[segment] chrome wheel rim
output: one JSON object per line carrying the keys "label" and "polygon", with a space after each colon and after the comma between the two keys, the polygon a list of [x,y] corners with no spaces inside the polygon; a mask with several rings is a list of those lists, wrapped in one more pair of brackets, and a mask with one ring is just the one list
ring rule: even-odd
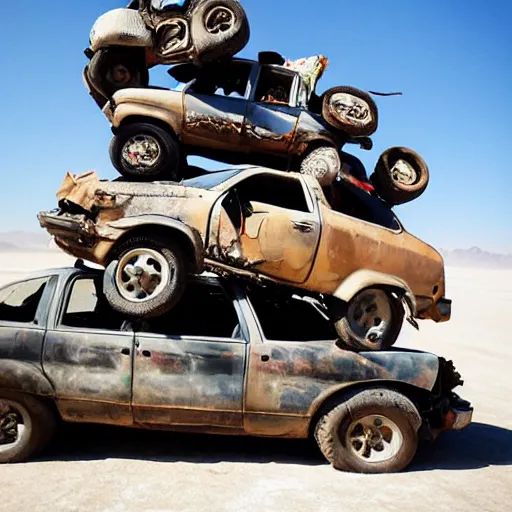
{"label": "chrome wheel rim", "polygon": [[117,266],[115,278],[117,287],[122,297],[130,302],[139,303],[146,302],[155,298],[168,286],[171,274],[171,269],[169,264],[162,254],[154,250],[141,248],[128,251],[120,260]]}
{"label": "chrome wheel rim", "polygon": [[122,150],[122,156],[124,160],[129,166],[138,170],[144,170],[153,167],[159,160],[161,152],[159,143],[154,137],[147,135],[136,135],[128,140]]}
{"label": "chrome wheel rim", "polygon": [[234,12],[225,7],[219,6],[213,8],[207,15],[205,19],[205,23],[206,29],[209,33],[214,34],[224,33],[227,32],[233,28],[235,21],[235,16]]}
{"label": "chrome wheel rim", "polygon": [[356,126],[363,126],[367,125],[373,121],[373,118],[370,107],[367,102],[353,95],[345,93],[337,93],[332,96],[329,107],[331,111],[331,113],[338,117],[344,123]]}
{"label": "chrome wheel rim", "polygon": [[20,445],[26,442],[29,434],[31,423],[30,417],[27,410],[19,404],[8,400],[0,399],[0,453],[15,449]]}
{"label": "chrome wheel rim", "polygon": [[399,427],[393,421],[386,417],[381,415],[370,415],[353,421],[347,431],[346,441],[349,448],[356,457],[367,463],[379,463],[388,461],[397,455],[402,448],[404,441],[402,433]]}
{"label": "chrome wheel rim", "polygon": [[418,179],[418,175],[414,167],[407,162],[403,160],[398,160],[395,164],[391,170],[391,175],[393,180],[401,184],[410,186],[416,183]]}
{"label": "chrome wheel rim", "polygon": [[382,290],[374,289],[370,289],[360,293],[349,305],[347,313],[347,320],[352,331],[357,337],[371,343],[377,343],[381,341],[388,332],[393,319],[393,314],[392,309],[388,295]]}

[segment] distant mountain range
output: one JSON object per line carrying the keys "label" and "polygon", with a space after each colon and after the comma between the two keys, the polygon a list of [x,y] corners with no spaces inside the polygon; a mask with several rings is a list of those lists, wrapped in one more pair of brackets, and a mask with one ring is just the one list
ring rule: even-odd
{"label": "distant mountain range", "polygon": [[477,247],[473,247],[469,249],[463,249],[447,250],[441,249],[440,252],[443,256],[446,265],[451,266],[456,266],[484,268],[512,268],[512,254],[498,254],[485,251]]}
{"label": "distant mountain range", "polygon": [[0,252],[17,252],[24,251],[28,252],[46,250],[55,250],[51,242],[51,237],[44,232],[32,232],[17,231],[13,232],[0,233]]}
{"label": "distant mountain range", "polygon": [[[498,254],[485,251],[477,247],[473,247],[469,249],[460,249],[450,250],[440,249],[440,253],[443,255],[446,265],[488,268],[512,268],[512,254]],[[17,232],[0,233],[0,252],[14,252],[53,251],[58,250],[55,245],[51,242],[51,238],[44,232],[33,232],[15,231]]]}

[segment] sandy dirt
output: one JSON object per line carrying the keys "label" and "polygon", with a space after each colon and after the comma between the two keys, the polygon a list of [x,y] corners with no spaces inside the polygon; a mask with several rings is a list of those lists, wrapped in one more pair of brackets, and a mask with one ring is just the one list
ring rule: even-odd
{"label": "sandy dirt", "polygon": [[[316,511],[464,511],[509,511],[512,506],[512,333],[507,323],[512,311],[512,271],[479,270],[447,268],[448,296],[454,300],[453,320],[442,325],[422,321],[419,333],[407,325],[402,332],[399,345],[433,352],[453,360],[466,382],[458,392],[475,406],[474,424],[462,433],[446,433],[433,448],[423,446],[410,469],[402,474],[369,476],[337,472],[325,463],[312,442],[219,437],[146,432],[103,427],[65,426],[37,461],[0,468],[0,511],[165,511]],[[73,261],[63,255],[0,255],[0,283],[21,276],[26,270],[66,264]]]}

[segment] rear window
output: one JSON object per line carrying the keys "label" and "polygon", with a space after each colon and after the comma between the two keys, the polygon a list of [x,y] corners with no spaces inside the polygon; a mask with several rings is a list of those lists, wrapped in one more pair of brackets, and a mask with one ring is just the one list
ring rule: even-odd
{"label": "rear window", "polygon": [[44,278],[35,279],[13,284],[0,291],[0,320],[24,323],[34,323],[38,307],[43,294],[49,280],[49,276]]}

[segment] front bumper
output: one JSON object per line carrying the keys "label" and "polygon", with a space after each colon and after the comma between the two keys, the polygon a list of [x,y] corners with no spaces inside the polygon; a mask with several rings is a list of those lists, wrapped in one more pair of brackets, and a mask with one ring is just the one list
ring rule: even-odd
{"label": "front bumper", "polygon": [[451,398],[450,404],[444,414],[444,422],[442,430],[462,430],[471,424],[474,410],[470,403],[462,399],[455,394]]}
{"label": "front bumper", "polygon": [[451,318],[451,311],[452,301],[442,296],[437,302],[432,304],[427,310],[419,314],[420,319],[431,319],[437,323],[448,322]]}

